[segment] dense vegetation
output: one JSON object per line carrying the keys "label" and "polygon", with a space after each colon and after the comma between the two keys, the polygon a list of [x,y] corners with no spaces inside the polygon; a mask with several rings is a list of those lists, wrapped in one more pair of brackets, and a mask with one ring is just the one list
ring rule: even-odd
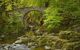
{"label": "dense vegetation", "polygon": [[[23,43],[27,45],[32,48],[33,48],[33,45],[35,49],[36,47],[36,50],[40,50],[41,47],[42,49],[41,50],[48,49],[54,50],[58,49],[63,50],[79,50],[80,48],[79,49],[80,45],[80,0],[0,0],[0,44],[5,43],[12,43],[17,40],[18,36],[20,41],[21,40],[20,44],[21,43]],[[34,7],[43,8],[43,13],[40,12],[36,10],[37,11],[29,11],[31,12],[24,14],[26,15],[19,13],[21,12],[16,11],[17,8],[17,10],[21,8],[22,8],[22,9],[27,7]],[[22,17],[23,18],[26,17],[24,20],[26,20],[23,22],[23,21]],[[25,22],[27,23],[25,25],[24,22]],[[11,14],[8,13],[11,12]],[[39,49],[37,49],[38,47]]]}

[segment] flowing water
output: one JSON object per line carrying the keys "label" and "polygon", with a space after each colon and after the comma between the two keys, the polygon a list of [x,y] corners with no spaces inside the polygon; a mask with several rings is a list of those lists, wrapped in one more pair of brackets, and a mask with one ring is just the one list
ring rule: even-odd
{"label": "flowing water", "polygon": [[30,50],[32,49],[28,48],[29,47],[23,44],[13,44],[15,45],[11,44],[2,44],[4,45],[0,45],[0,50]]}

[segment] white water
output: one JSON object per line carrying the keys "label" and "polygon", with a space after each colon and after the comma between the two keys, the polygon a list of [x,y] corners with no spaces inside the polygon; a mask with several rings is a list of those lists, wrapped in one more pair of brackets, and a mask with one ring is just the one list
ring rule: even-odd
{"label": "white water", "polygon": [[31,49],[26,46],[27,45],[21,44],[13,44],[15,45],[11,44],[13,45],[7,44],[5,45],[0,45],[0,50],[29,50]]}

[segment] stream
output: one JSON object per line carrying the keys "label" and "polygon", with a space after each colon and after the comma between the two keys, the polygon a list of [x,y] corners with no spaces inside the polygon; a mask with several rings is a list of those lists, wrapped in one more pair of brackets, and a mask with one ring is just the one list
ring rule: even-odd
{"label": "stream", "polygon": [[13,44],[15,45],[11,44],[3,44],[1,45],[0,46],[0,50],[30,50],[32,49],[28,48],[29,47],[23,44]]}

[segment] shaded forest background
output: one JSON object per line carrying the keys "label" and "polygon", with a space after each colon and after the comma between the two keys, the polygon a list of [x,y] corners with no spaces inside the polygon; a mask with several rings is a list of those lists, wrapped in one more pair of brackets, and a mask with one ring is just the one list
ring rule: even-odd
{"label": "shaded forest background", "polygon": [[[63,50],[80,50],[80,0],[0,0],[0,44],[4,44],[8,43],[10,44],[15,43],[13,42],[17,43],[21,43],[19,44],[23,43],[30,47],[33,47],[34,45],[35,48],[40,47],[49,49],[54,50],[58,49]],[[22,9],[27,7],[34,7],[43,8],[43,13],[40,13],[42,12],[36,10],[35,12],[35,10],[31,11],[30,12],[25,14],[25,15],[15,10],[16,9]],[[16,41],[20,41],[19,42],[14,42]],[[38,48],[37,50],[39,50]]]}

